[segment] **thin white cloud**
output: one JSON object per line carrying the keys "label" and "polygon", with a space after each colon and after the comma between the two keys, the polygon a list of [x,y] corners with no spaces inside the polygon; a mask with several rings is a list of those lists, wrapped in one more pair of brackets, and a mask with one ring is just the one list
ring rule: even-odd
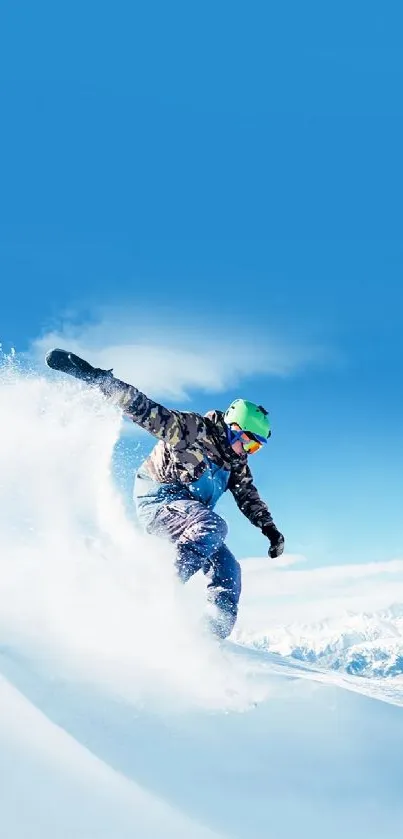
{"label": "thin white cloud", "polygon": [[[372,611],[387,608],[397,602],[403,603],[403,558],[375,563],[345,565],[314,568],[275,566],[266,559],[243,560],[243,602],[242,615],[245,623],[256,628],[268,627],[277,624],[318,621],[340,616],[348,612]],[[290,556],[288,565],[294,565],[303,558]],[[287,563],[286,555],[283,563]]]}
{"label": "thin white cloud", "polygon": [[192,389],[217,392],[233,387],[245,377],[257,374],[283,376],[317,360],[320,354],[318,349],[278,339],[249,334],[238,326],[215,325],[213,317],[209,322],[179,322],[178,317],[169,312],[152,315],[141,312],[116,309],[101,314],[97,320],[76,326],[69,323],[49,332],[35,342],[34,350],[42,354],[52,347],[61,346],[84,356],[96,366],[114,369],[115,375],[154,395],[175,399],[186,400]]}

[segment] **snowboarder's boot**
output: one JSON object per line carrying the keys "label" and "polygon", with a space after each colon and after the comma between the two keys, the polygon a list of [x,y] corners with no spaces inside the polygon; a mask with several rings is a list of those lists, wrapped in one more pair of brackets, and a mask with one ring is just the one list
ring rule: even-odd
{"label": "snowboarder's boot", "polygon": [[236,622],[237,615],[237,611],[236,607],[230,610],[220,608],[215,604],[209,604],[204,616],[204,625],[213,635],[221,639],[227,638],[231,633]]}

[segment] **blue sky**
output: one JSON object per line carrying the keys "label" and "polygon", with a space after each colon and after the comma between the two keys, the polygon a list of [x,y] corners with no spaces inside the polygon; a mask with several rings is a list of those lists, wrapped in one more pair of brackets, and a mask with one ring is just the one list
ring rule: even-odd
{"label": "blue sky", "polygon": [[[73,322],[82,337],[97,319],[102,319],[104,348],[118,343],[119,313],[132,331],[132,342],[146,344],[145,323],[161,346],[197,354],[214,371],[228,355],[219,383],[211,373],[186,375],[182,394],[178,383],[168,394],[150,378],[151,395],[200,411],[224,406],[237,395],[263,402],[270,409],[274,431],[268,452],[251,461],[257,482],[287,540],[288,551],[304,553],[312,564],[387,559],[402,553],[402,473],[403,469],[401,365],[403,345],[402,234],[403,60],[401,50],[402,13],[398,4],[258,3],[183,3],[53,4],[3,3],[0,15],[1,188],[0,193],[0,334],[4,347],[26,352],[39,335],[63,333],[65,322]],[[229,498],[221,506],[231,524],[230,545],[239,555],[260,554],[267,548],[263,538],[238,513]],[[127,435],[121,445],[129,464],[139,459],[136,440]],[[272,364],[272,354],[292,362]]]}

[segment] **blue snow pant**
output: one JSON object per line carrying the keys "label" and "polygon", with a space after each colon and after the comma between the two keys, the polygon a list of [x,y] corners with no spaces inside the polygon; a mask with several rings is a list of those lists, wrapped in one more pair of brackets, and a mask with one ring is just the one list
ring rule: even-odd
{"label": "blue snow pant", "polygon": [[208,622],[212,631],[220,637],[225,638],[230,634],[236,622],[241,586],[241,571],[239,563],[224,543],[228,530],[227,525],[222,518],[198,501],[188,500],[177,500],[161,505],[153,521],[148,525],[147,530],[155,535],[169,539],[176,547],[176,566],[180,580],[184,582],[201,569],[208,580],[207,587],[209,601],[213,606]]}

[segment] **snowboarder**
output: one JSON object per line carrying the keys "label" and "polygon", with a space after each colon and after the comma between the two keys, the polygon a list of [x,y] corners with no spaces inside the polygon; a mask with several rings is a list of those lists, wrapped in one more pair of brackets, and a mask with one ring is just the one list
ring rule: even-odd
{"label": "snowboarder", "polygon": [[235,625],[241,588],[240,565],[226,545],[227,523],[212,510],[222,493],[229,489],[241,511],[270,541],[269,555],[273,558],[282,555],[284,548],[284,538],[275,525],[267,506],[260,498],[247,462],[249,456],[263,447],[271,434],[267,411],[262,407],[243,399],[236,399],[224,413],[217,410],[203,415],[169,409],[153,401],[133,386],[116,379],[111,371],[92,367],[88,362],[65,350],[53,349],[46,355],[48,367],[64,372],[100,389],[103,394],[123,411],[125,415],[157,438],[158,442],[138,470],[135,479],[135,500],[138,517],[146,532],[169,539],[175,545],[177,574],[184,583],[200,569],[206,574],[209,604],[208,619],[211,630],[222,639],[228,636]]}

